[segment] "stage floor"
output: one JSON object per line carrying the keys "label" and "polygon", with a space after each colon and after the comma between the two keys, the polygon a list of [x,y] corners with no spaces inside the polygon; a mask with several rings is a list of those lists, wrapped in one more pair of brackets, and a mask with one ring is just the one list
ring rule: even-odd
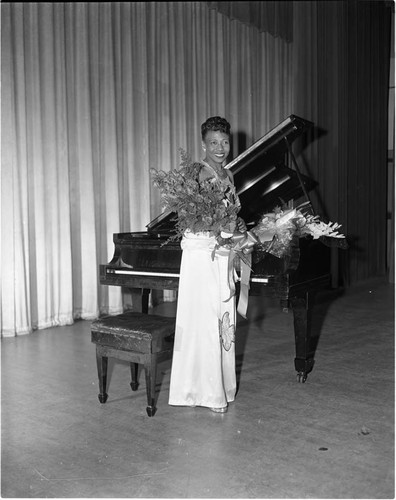
{"label": "stage floor", "polygon": [[[72,326],[42,330],[26,336],[2,339],[2,497],[41,498],[394,498],[394,340],[394,285],[379,280],[352,288],[344,293],[329,293],[319,296],[313,311],[313,330],[319,334],[314,367],[305,384],[298,383],[294,366],[293,315],[280,310],[278,302],[270,298],[250,297],[248,320],[238,319],[236,347],[239,391],[227,414],[215,414],[204,408],[180,408],[167,405],[171,362],[161,363],[157,372],[158,410],[153,419],[146,416],[146,395],[143,372],[139,391],[131,392],[128,363],[109,360],[109,399],[105,405],[99,404],[95,349],[90,340],[90,322],[80,320]],[[175,304],[164,303],[154,309],[157,314],[174,315]]]}

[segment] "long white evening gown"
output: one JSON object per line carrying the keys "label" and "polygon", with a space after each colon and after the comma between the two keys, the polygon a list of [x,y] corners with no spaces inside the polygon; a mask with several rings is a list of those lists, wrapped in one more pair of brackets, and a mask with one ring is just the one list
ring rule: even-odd
{"label": "long white evening gown", "polygon": [[235,336],[236,316],[235,297],[232,295],[228,280],[228,261],[229,251],[223,248],[212,255],[216,240],[209,232],[193,233],[187,231],[181,241],[182,253],[176,321],[175,341],[171,373],[169,401],[169,405],[185,406],[224,407],[235,398],[236,388],[235,357]]}

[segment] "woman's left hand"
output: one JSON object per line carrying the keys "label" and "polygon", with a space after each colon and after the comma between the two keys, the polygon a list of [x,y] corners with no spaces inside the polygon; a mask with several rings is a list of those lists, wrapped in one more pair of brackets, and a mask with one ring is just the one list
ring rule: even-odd
{"label": "woman's left hand", "polygon": [[240,217],[238,217],[236,223],[236,227],[239,232],[243,233],[247,231],[247,227],[245,221]]}

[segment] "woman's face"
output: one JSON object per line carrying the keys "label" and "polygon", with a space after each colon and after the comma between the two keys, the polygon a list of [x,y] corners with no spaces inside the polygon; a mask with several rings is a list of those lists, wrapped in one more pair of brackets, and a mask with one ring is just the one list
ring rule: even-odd
{"label": "woman's face", "polygon": [[207,163],[213,167],[218,168],[224,163],[230,152],[230,140],[228,135],[222,132],[218,131],[208,131],[205,138],[202,142],[202,147],[206,154],[204,159]]}

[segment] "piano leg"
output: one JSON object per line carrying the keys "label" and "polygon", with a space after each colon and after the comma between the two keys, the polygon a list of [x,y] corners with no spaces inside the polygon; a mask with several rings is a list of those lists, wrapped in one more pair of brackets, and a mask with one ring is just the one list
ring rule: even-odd
{"label": "piano leg", "polygon": [[314,363],[313,354],[310,348],[310,336],[309,313],[309,306],[308,293],[306,293],[305,297],[294,297],[290,299],[290,302],[293,310],[296,356],[294,361],[298,382],[303,383],[306,381],[308,373],[312,370]]}
{"label": "piano leg", "polygon": [[147,314],[148,313],[149,297],[151,290],[149,289],[147,289],[143,288],[141,294],[142,312]]}
{"label": "piano leg", "polygon": [[106,392],[107,380],[107,373],[108,357],[102,355],[101,352],[97,345],[96,351],[97,369],[98,373],[99,385],[100,392],[98,396],[100,403],[104,403],[107,401],[108,395]]}
{"label": "piano leg", "polygon": [[149,296],[151,291],[150,289],[132,288],[128,288],[131,295],[132,303],[132,310],[136,312],[148,313]]}

